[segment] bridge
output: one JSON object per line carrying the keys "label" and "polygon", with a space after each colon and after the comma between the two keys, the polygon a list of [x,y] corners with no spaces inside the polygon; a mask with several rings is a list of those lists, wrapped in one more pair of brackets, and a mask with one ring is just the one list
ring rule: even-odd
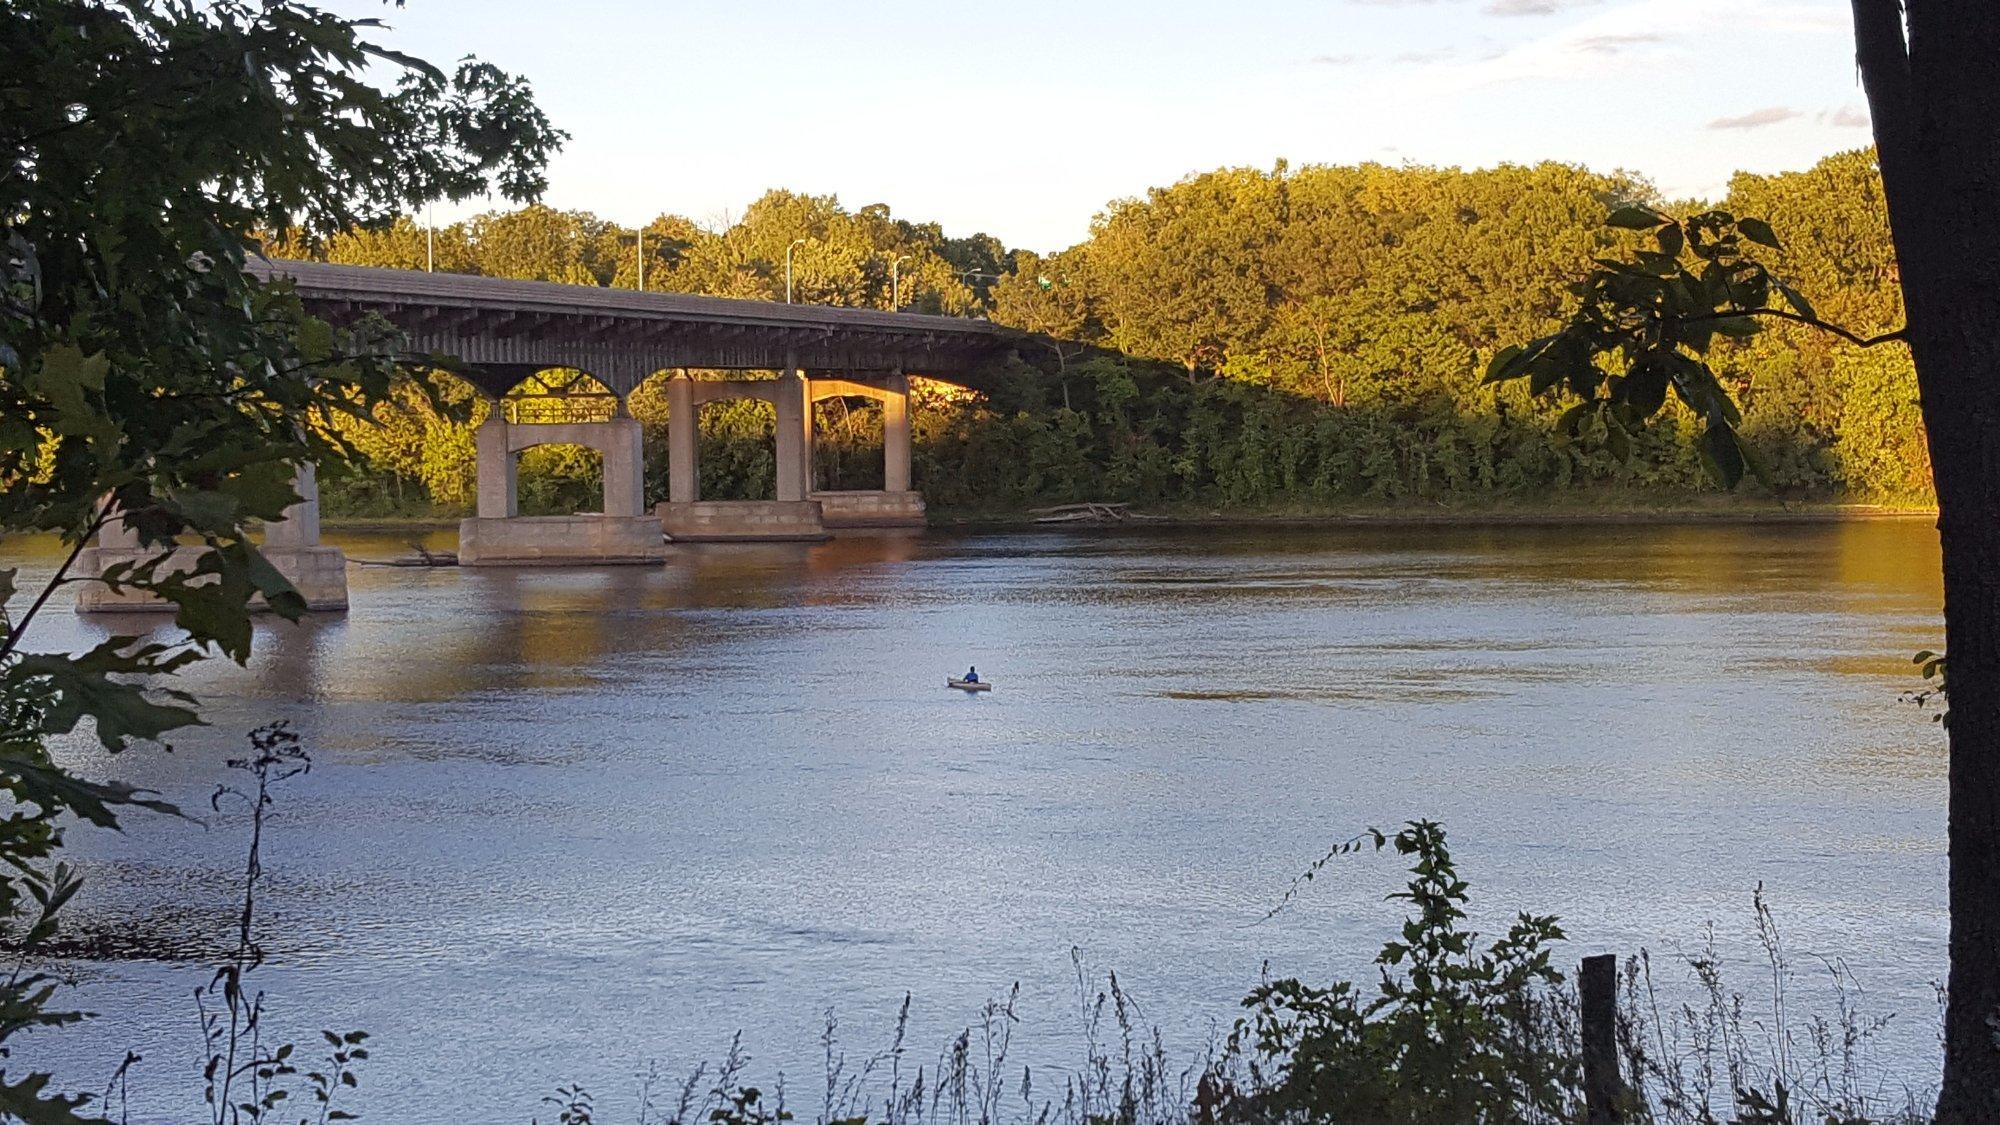
{"label": "bridge", "polygon": [[[981,371],[1022,339],[1021,333],[980,320],[855,308],[814,306],[307,262],[264,260],[250,266],[260,278],[290,281],[310,312],[340,326],[378,315],[402,330],[414,352],[444,356],[490,401],[487,416],[476,432],[478,484],[476,514],[460,523],[460,560],[465,565],[654,563],[666,558],[665,541],[822,539],[839,527],[922,526],[925,504],[912,487],[909,378],[915,375],[982,390]],[[697,413],[702,404],[733,399],[767,400],[777,413],[775,498],[767,501],[703,501],[699,491]],[[866,397],[883,403],[885,488],[873,492],[816,489],[812,457],[814,402],[837,397]],[[603,511],[545,518],[519,515],[516,470],[521,451],[543,444],[584,444],[603,456]],[[319,542],[318,490],[311,466],[303,466],[294,485],[303,501],[266,530],[266,553],[318,609],[345,607],[344,558]],[[643,490],[644,436],[626,406],[630,394],[656,375],[667,378],[669,499],[648,511]],[[117,523],[103,532],[88,564],[106,566],[139,550],[136,541]],[[86,587],[82,611],[140,608],[97,587]],[[603,409],[549,419],[534,401],[595,402]],[[757,373],[758,377],[694,378],[696,372]],[[578,396],[573,374],[580,371],[596,384]]]}

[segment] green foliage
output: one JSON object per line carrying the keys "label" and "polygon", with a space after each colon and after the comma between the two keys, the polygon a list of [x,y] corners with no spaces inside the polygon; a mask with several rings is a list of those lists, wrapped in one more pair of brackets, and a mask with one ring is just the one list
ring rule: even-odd
{"label": "green foliage", "polygon": [[[399,338],[375,321],[340,330],[307,315],[294,294],[243,272],[258,230],[285,231],[306,247],[335,232],[375,229],[435,198],[461,199],[495,190],[522,201],[542,189],[541,165],[563,137],[540,115],[522,81],[468,58],[449,74],[363,39],[376,26],[291,2],[158,4],[79,0],[23,0],[0,14],[0,155],[8,164],[0,179],[0,532],[58,532],[73,549],[52,580],[17,610],[11,574],[0,585],[0,787],[10,809],[0,824],[0,918],[26,956],[52,933],[56,913],[75,888],[68,868],[55,861],[68,817],[107,827],[132,806],[172,811],[134,787],[78,777],[54,763],[48,742],[87,723],[109,751],[160,740],[197,720],[189,698],[156,682],[211,651],[247,660],[253,598],[288,617],[304,609],[298,595],[248,540],[253,522],[274,519],[299,498],[290,485],[297,466],[350,456],[340,423],[369,414],[385,401],[402,357]],[[114,638],[79,656],[27,650],[26,637],[56,587],[100,579],[75,567],[85,543],[111,523],[131,532],[152,556],[108,569],[101,581],[175,603],[178,637]],[[54,985],[41,975],[17,974],[0,987],[0,1058],[12,1035],[75,1017],[48,1010]],[[0,1110],[27,1121],[71,1121],[83,1101],[49,1091],[46,1076],[0,1073]],[[380,89],[363,78],[385,64],[394,86]],[[191,565],[167,564],[181,544],[194,548]]]}
{"label": "green foliage", "polygon": [[1950,713],[1946,704],[1949,696],[1947,679],[1948,659],[1945,653],[1923,650],[1913,655],[1912,663],[1925,683],[1923,688],[1903,693],[1902,699],[1920,708],[1927,707],[1934,699],[1942,705],[1931,717],[1933,722],[1948,728],[1950,723]]}
{"label": "green foliage", "polygon": [[[1392,839],[1396,851],[1413,859],[1407,888],[1390,896],[1411,906],[1398,940],[1386,942],[1376,960],[1382,971],[1373,995],[1351,981],[1318,988],[1290,978],[1261,986],[1244,1001],[1251,1010],[1231,1036],[1230,1053],[1248,1060],[1252,1080],[1229,1116],[1255,1120],[1491,1122],[1573,1120],[1578,1108],[1579,1067],[1573,1042],[1552,1015],[1564,977],[1551,965],[1549,945],[1564,936],[1554,917],[1521,914],[1505,936],[1486,944],[1464,926],[1469,885],[1457,874],[1440,825],[1413,821]],[[1380,848],[1384,837],[1375,833],[1367,839]]]}
{"label": "green foliage", "polygon": [[1761,333],[1765,317],[1820,328],[1863,348],[1898,338],[1899,332],[1866,338],[1820,320],[1809,301],[1759,260],[1760,249],[1781,248],[1768,222],[1715,209],[1677,220],[1649,207],[1630,204],[1613,209],[1605,221],[1609,227],[1649,232],[1648,243],[1628,248],[1623,256],[1597,258],[1594,269],[1569,287],[1573,305],[1560,331],[1499,350],[1487,366],[1487,383],[1524,379],[1532,396],[1556,393],[1580,400],[1563,414],[1562,427],[1574,434],[1590,423],[1601,427],[1609,449],[1622,460],[1630,456],[1635,436],[1674,399],[1702,424],[1697,450],[1708,476],[1732,489],[1749,470],[1768,481],[1768,471],[1738,431],[1744,418],[1733,394],[1718,375],[1710,354]]}
{"label": "green foliage", "polygon": [[[1569,414],[1521,377],[1499,387],[1481,382],[1490,357],[1568,312],[1563,287],[1630,249],[1636,223],[1654,260],[1678,237],[1678,266],[1698,280],[1712,266],[1745,274],[1766,265],[1815,295],[1818,313],[1868,334],[1888,331],[1901,319],[1894,264],[1872,154],[1853,151],[1799,174],[1736,177],[1722,214],[1761,214],[1788,239],[1777,249],[1732,228],[1732,262],[1721,239],[1667,233],[1643,183],[1554,164],[1471,170],[1370,166],[1217,170],[1111,205],[1086,242],[1052,255],[1007,250],[986,236],[956,240],[873,205],[850,211],[833,198],[768,192],[725,229],[664,215],[644,227],[647,288],[774,300],[782,296],[784,252],[792,242],[799,300],[886,308],[893,261],[907,309],[987,315],[1038,334],[991,396],[923,393],[914,412],[919,481],[935,507],[990,510],[1094,498],[1158,504],[1294,507],[1541,500],[1597,490],[1670,501],[1715,488],[1706,466],[1762,465],[1765,487],[1780,496],[1929,504],[1932,495],[1910,361],[1899,349],[1865,349],[1784,320],[1754,334],[1730,316],[1705,322],[1706,354],[1654,346],[1627,410],[1600,404]],[[635,287],[639,234],[583,213],[537,209],[488,215],[435,232],[438,269]],[[329,488],[328,505],[350,511],[470,505],[472,437],[462,422],[433,423],[414,396],[398,397],[415,422],[390,422],[387,439],[367,446],[378,468]],[[752,403],[703,410],[703,496],[767,497],[773,470],[768,420]],[[818,471],[825,484],[872,486],[880,463],[875,414],[864,405],[850,414],[823,406]],[[422,230],[407,222],[331,238],[320,252],[331,260],[404,267],[421,262]],[[1683,372],[1698,409],[1652,371],[1670,352],[1705,366],[1713,380]],[[546,486],[529,464],[522,487],[563,496],[588,481],[552,464]],[[666,410],[656,389],[641,388],[632,409],[660,439]],[[1606,285],[1605,302],[1670,280],[1640,273]],[[665,496],[664,454],[649,467],[648,493]],[[1621,353],[1602,378],[1627,380],[1630,361]],[[1652,426],[1635,416],[1665,386]],[[1608,199],[1625,227],[1605,226]]]}

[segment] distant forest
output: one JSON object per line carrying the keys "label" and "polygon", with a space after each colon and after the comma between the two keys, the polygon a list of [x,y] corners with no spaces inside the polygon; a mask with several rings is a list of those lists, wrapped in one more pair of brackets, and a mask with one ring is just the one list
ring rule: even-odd
{"label": "distant forest", "polygon": [[[1378,165],[1216,170],[1107,206],[1084,242],[1048,257],[894,217],[880,204],[849,211],[836,198],[770,191],[724,227],[663,215],[643,228],[646,289],[782,300],[785,249],[795,238],[794,299],[813,304],[890,307],[893,263],[906,310],[985,317],[1045,335],[1051,343],[1024,350],[990,397],[929,386],[916,405],[917,482],[937,508],[989,511],[1084,499],[1273,510],[1580,502],[1602,495],[1675,501],[1709,490],[1693,450],[1691,419],[1655,431],[1629,463],[1610,456],[1589,432],[1573,440],[1553,425],[1561,406],[1529,401],[1523,388],[1482,386],[1484,364],[1497,348],[1544,333],[1590,260],[1633,235],[1603,225],[1610,203],[1638,199],[1681,213],[1713,205],[1769,220],[1786,245],[1773,264],[1829,318],[1867,335],[1901,324],[1897,274],[1873,152],[1835,154],[1804,173],[1736,176],[1722,201],[1663,201],[1645,181],[1557,164],[1473,170]],[[1804,329],[1782,326],[1729,348],[1721,366],[1735,377],[1749,435],[1766,458],[1769,482],[1747,490],[1791,499],[1930,504],[1929,470],[1908,354],[1899,348],[1862,351]],[[590,214],[536,206],[436,228],[429,249],[436,270],[634,289],[639,282],[639,234]],[[431,411],[414,392],[381,428],[354,432],[371,466],[328,482],[334,512],[457,511],[472,497],[472,441],[468,426]],[[709,498],[769,496],[773,475],[768,405],[736,402],[703,411],[702,491]],[[870,405],[822,403],[817,469],[825,487],[880,487],[880,417]],[[594,454],[542,447],[523,462],[524,511],[590,509],[597,505]],[[423,270],[426,230],[408,219],[311,247],[279,242],[279,255]],[[665,497],[664,393],[653,383],[634,396],[633,412],[652,429],[649,491]]]}

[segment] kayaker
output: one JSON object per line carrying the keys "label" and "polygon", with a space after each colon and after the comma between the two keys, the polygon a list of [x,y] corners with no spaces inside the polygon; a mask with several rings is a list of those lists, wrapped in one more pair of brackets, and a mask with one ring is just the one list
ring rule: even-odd
{"label": "kayaker", "polygon": [[975,667],[970,667],[967,673],[963,678],[963,682],[970,683],[979,683],[979,678]]}

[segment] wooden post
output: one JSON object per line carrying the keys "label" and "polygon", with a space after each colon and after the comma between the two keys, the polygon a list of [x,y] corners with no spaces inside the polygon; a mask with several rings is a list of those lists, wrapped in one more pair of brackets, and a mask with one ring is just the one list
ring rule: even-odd
{"label": "wooden post", "polygon": [[1582,962],[1579,981],[1584,1094],[1589,1125],[1618,1125],[1625,1121],[1625,1093],[1620,1073],[1616,1040],[1616,957],[1608,954],[1585,957]]}

